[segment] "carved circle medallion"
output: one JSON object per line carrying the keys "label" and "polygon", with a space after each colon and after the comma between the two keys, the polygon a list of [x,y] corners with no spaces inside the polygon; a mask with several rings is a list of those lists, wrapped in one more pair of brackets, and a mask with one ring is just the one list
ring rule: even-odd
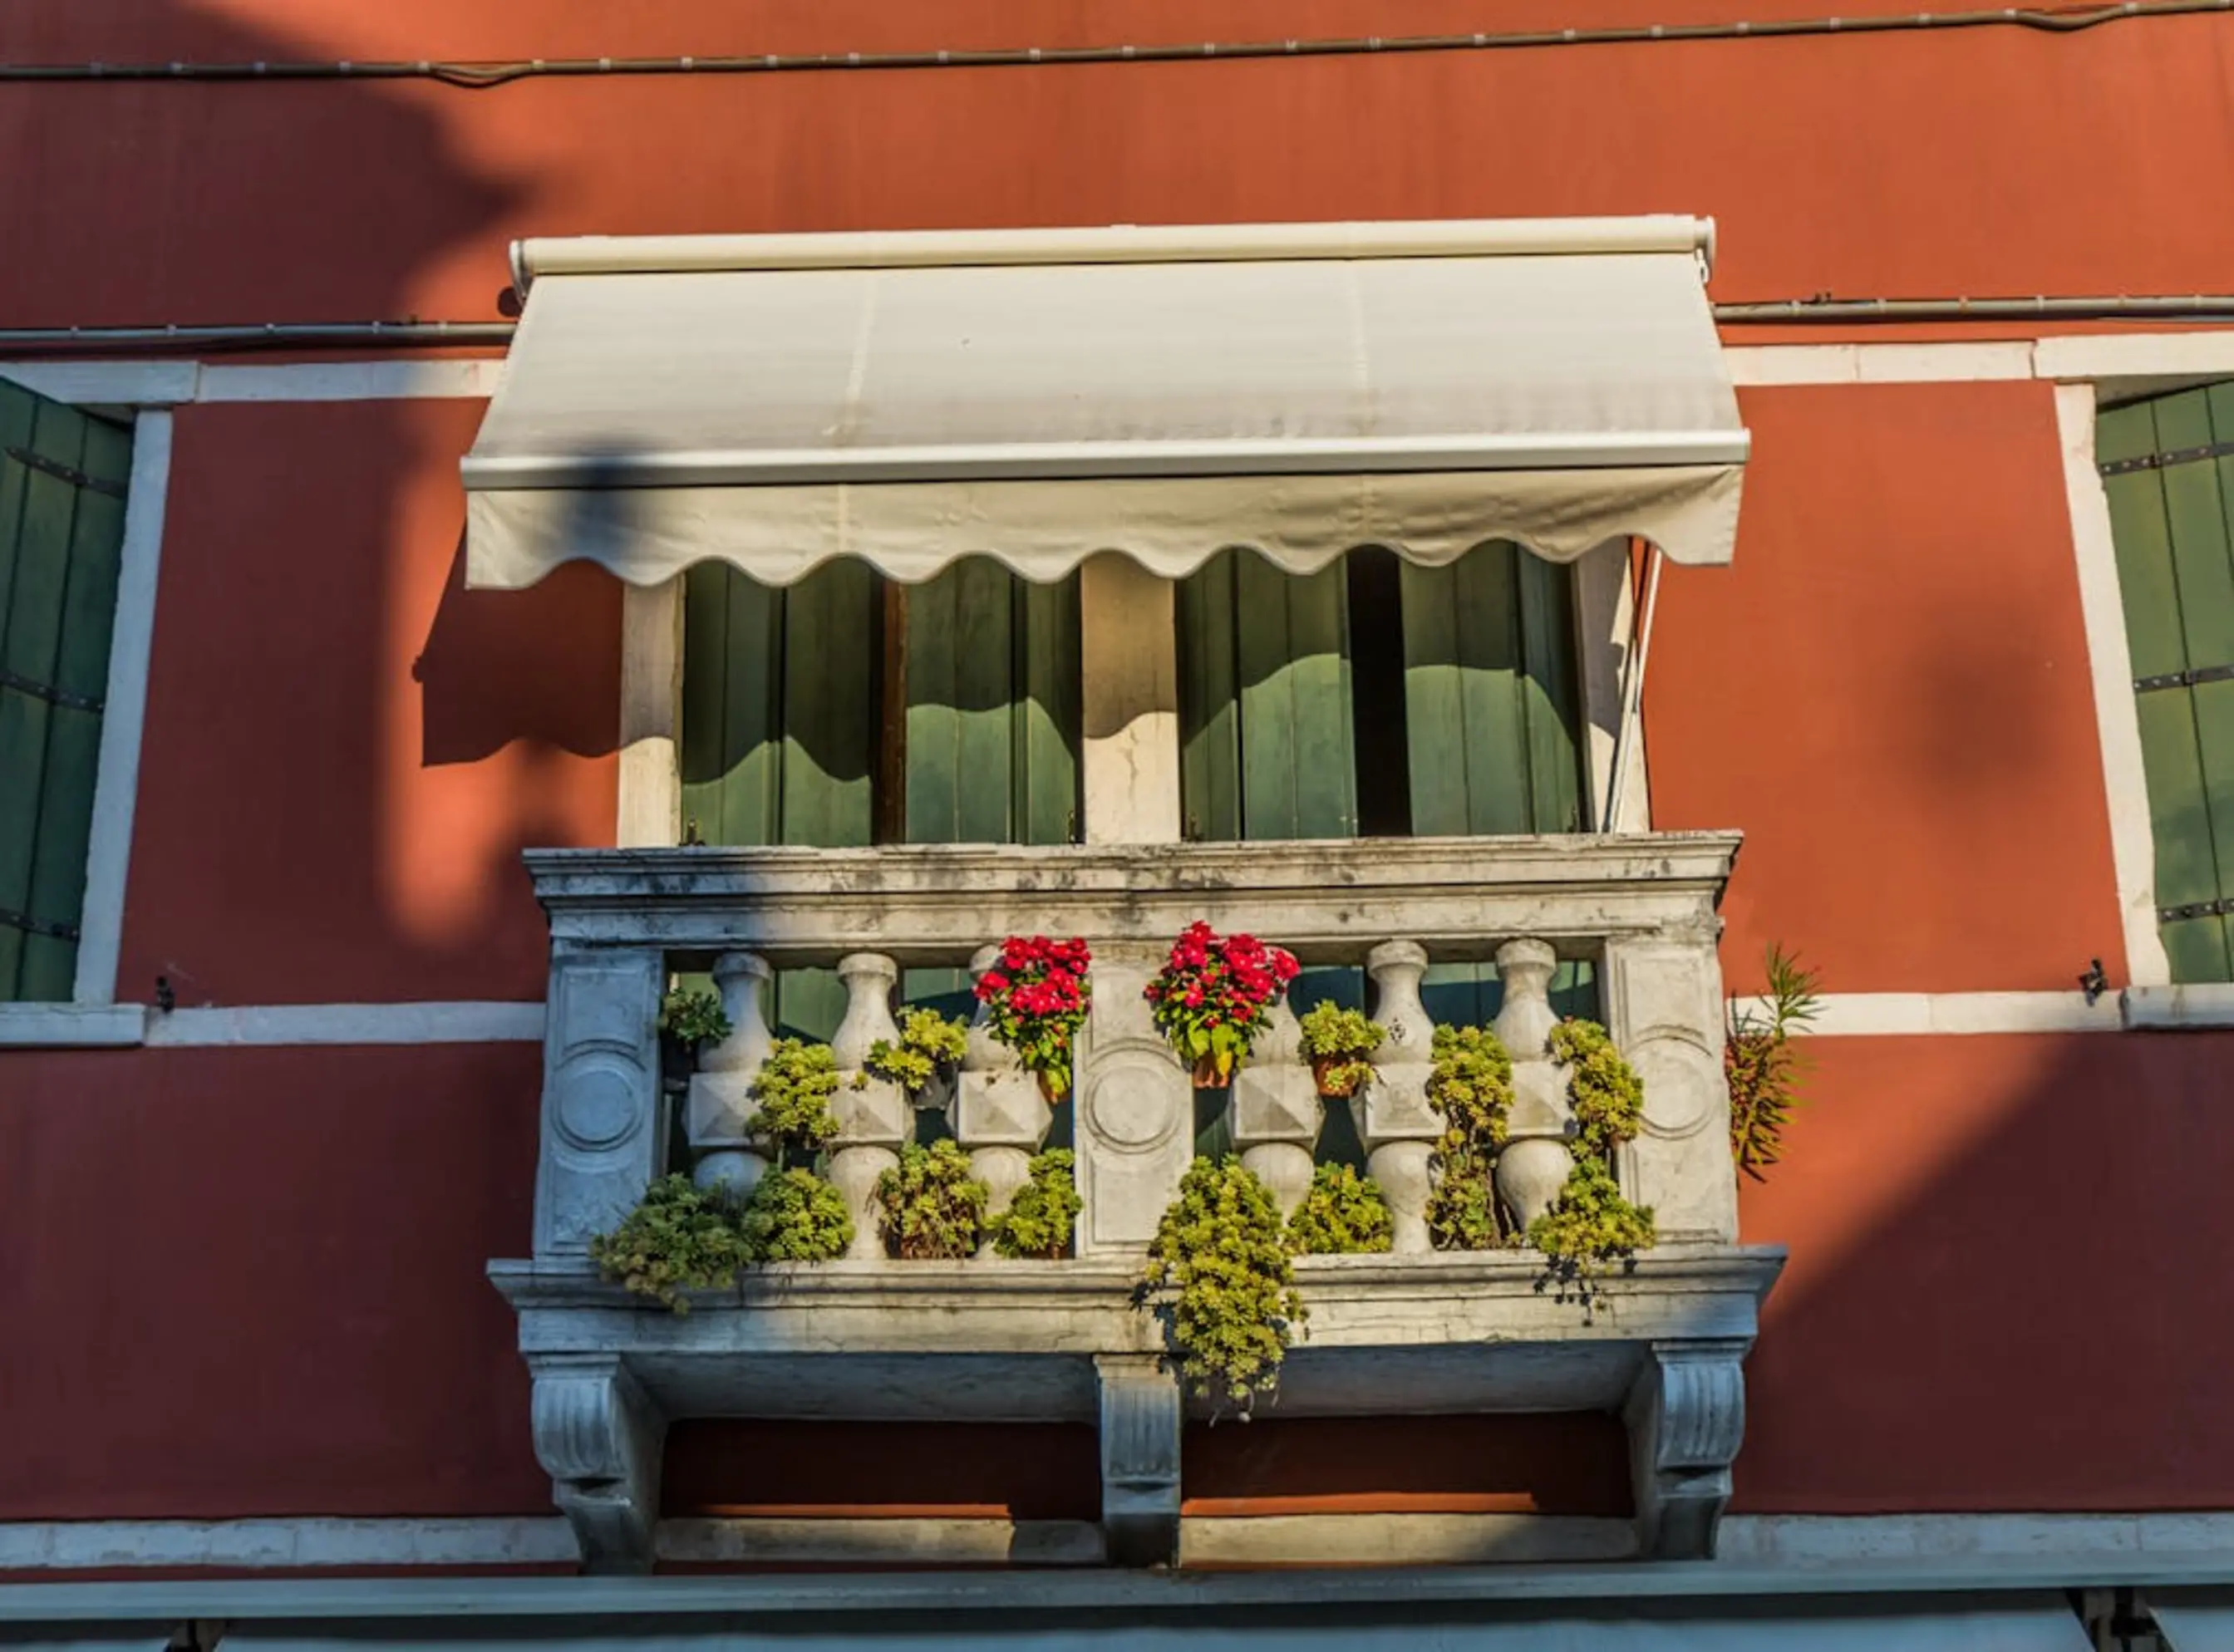
{"label": "carved circle medallion", "polygon": [[1164,1045],[1141,1042],[1104,1050],[1098,1057],[1082,1099],[1088,1126],[1099,1139],[1120,1151],[1146,1152],[1168,1140],[1178,1129],[1190,1099],[1190,1089]]}
{"label": "carved circle medallion", "polygon": [[1721,1080],[1721,1061],[1684,1035],[1663,1034],[1649,1037],[1636,1048],[1630,1060],[1644,1085],[1643,1126],[1648,1133],[1663,1139],[1679,1139],[1702,1128],[1715,1106]]}
{"label": "carved circle medallion", "polygon": [[583,1151],[606,1151],[625,1141],[639,1126],[641,1114],[637,1101],[640,1076],[635,1063],[614,1054],[593,1052],[576,1056],[564,1064],[558,1077],[552,1120],[558,1133],[571,1146]]}

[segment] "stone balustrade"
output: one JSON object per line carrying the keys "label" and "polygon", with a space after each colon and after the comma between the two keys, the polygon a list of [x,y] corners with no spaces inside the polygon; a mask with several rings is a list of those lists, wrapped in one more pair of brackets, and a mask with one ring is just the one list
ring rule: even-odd
{"label": "stone balustrade", "polygon": [[[1329,1106],[1344,1107],[1395,1218],[1394,1256],[1301,1259],[1297,1275],[1315,1308],[1310,1340],[1291,1355],[1282,1403],[1316,1411],[1616,1408],[1630,1419],[1643,1551],[1708,1552],[1742,1419],[1741,1358],[1776,1258],[1737,1248],[1715,910],[1738,844],[1728,835],[1667,836],[1044,848],[711,849],[532,852],[526,859],[553,936],[533,1260],[491,1267],[517,1308],[537,1388],[537,1444],[586,1548],[617,1569],[649,1556],[658,1434],[673,1414],[896,1415],[895,1394],[921,1393],[924,1415],[1099,1420],[1104,1432],[1107,1544],[1114,1558],[1165,1558],[1177,1528],[1179,1397],[1152,1322],[1127,1306],[1127,1287],[1196,1146],[1197,1103],[1190,1076],[1152,1026],[1142,989],[1177,933],[1195,918],[1290,948],[1308,969],[1362,968],[1387,1036],[1356,1098],[1323,1101],[1283,1005],[1225,1098],[1233,1146],[1290,1210],[1308,1187]],[[1646,1085],[1643,1125],[1616,1168],[1629,1194],[1656,1210],[1662,1242],[1591,1319],[1528,1290],[1523,1253],[1434,1253],[1425,1218],[1439,1118],[1427,1098],[1433,1032],[1421,987],[1433,964],[1493,968],[1504,989],[1495,1028],[1514,1060],[1514,1100],[1496,1192],[1522,1224],[1555,1197],[1571,1166],[1565,1074],[1552,1062],[1551,981],[1565,960],[1595,967],[1602,1021]],[[948,1093],[919,1098],[860,1073],[872,1042],[895,1037],[895,989],[908,969],[986,968],[1009,934],[1080,935],[1093,947],[1093,1009],[1076,1049],[1073,1136],[1083,1205],[1075,1261],[905,1263],[885,1259],[872,1208],[875,1181],[916,1133],[915,1107],[937,1107],[1002,1208],[1056,1116],[1034,1076],[978,1024]],[[641,1309],[597,1280],[585,1252],[678,1159],[704,1185],[749,1189],[769,1163],[753,1120],[752,1081],[773,1044],[763,996],[779,971],[834,968],[848,996],[831,1048],[845,1072],[827,1173],[854,1210],[857,1238],[846,1261],[770,1268],[685,1320]],[[655,1018],[671,971],[711,969],[734,1030],[702,1057],[676,1120],[662,1096]],[[949,1359],[971,1382],[933,1374]]]}

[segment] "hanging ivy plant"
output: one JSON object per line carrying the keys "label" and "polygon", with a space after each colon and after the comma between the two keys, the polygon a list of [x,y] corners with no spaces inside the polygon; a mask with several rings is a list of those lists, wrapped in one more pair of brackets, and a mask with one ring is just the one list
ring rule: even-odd
{"label": "hanging ivy plant", "polygon": [[1027,1180],[1016,1194],[1008,1210],[992,1222],[992,1240],[996,1254],[1011,1258],[1061,1259],[1072,1255],[1077,1219],[1083,1207],[1075,1183],[1075,1154],[1068,1149],[1050,1149],[1032,1158]]}
{"label": "hanging ivy plant", "polygon": [[741,1226],[749,1258],[754,1262],[828,1261],[842,1256],[853,1238],[853,1222],[845,1199],[834,1186],[807,1169],[772,1170],[759,1183],[743,1209]]}
{"label": "hanging ivy plant", "polygon": [[685,1290],[726,1288],[735,1283],[739,1269],[753,1258],[734,1209],[724,1198],[696,1187],[687,1175],[671,1174],[653,1183],[640,1203],[612,1232],[593,1236],[588,1251],[605,1279],[622,1284],[633,1293],[655,1298],[679,1315],[689,1311]]}
{"label": "hanging ivy plant", "polygon": [[1757,1181],[1765,1180],[1767,1169],[1781,1161],[1785,1126],[1803,1099],[1799,1087],[1808,1063],[1792,1036],[1807,1027],[1820,1011],[1818,972],[1800,967],[1797,959],[1772,944],[1766,959],[1768,989],[1767,1015],[1732,1008],[1723,1060],[1730,1094],[1732,1154],[1737,1168]]}
{"label": "hanging ivy plant", "polygon": [[901,1022],[901,1037],[897,1042],[880,1039],[872,1043],[865,1060],[865,1075],[897,1083],[913,1095],[926,1090],[943,1070],[951,1071],[962,1060],[966,1049],[966,1023],[925,1007],[907,1009]]}
{"label": "hanging ivy plant", "polygon": [[883,1237],[889,1254],[905,1260],[962,1259],[974,1255],[980,1243],[989,1192],[986,1184],[974,1176],[969,1157],[955,1141],[943,1139],[927,1148],[911,1142],[900,1148],[898,1166],[880,1174],[876,1189]]}
{"label": "hanging ivy plant", "polygon": [[1346,1165],[1322,1164],[1315,1170],[1311,1185],[1287,1224],[1288,1245],[1297,1254],[1329,1255],[1388,1252],[1392,1247],[1393,1222],[1379,1185]]}
{"label": "hanging ivy plant", "polygon": [[1424,1213],[1434,1244],[1445,1250],[1494,1249],[1510,1240],[1500,1218],[1493,1180],[1495,1156],[1506,1139],[1507,1113],[1513,1100],[1511,1058],[1494,1032],[1485,1028],[1437,1026],[1433,1035],[1433,1066],[1427,1083],[1427,1097],[1440,1113],[1445,1126],[1430,1161],[1434,1180]]}
{"label": "hanging ivy plant", "polygon": [[1246,1418],[1258,1400],[1272,1394],[1295,1329],[1308,1315],[1297,1290],[1280,1211],[1268,1188],[1235,1157],[1196,1159],[1183,1176],[1178,1194],[1159,1221],[1135,1301],[1159,1315],[1181,1379],[1192,1393]]}
{"label": "hanging ivy plant", "polygon": [[1601,1282],[1614,1272],[1633,1270],[1636,1252],[1656,1242],[1652,1209],[1633,1205],[1621,1191],[1612,1164],[1616,1149],[1633,1138],[1642,1121],[1643,1086],[1604,1028],[1594,1022],[1571,1019],[1559,1023],[1551,1038],[1553,1058],[1571,1065],[1570,1100],[1577,1122],[1573,1168],[1552,1207],[1529,1225],[1526,1240],[1545,1255],[1546,1266],[1537,1289],[1553,1290],[1558,1300],[1578,1302],[1590,1316],[1602,1299]]}
{"label": "hanging ivy plant", "polygon": [[1329,1001],[1316,1005],[1300,1018],[1301,1050],[1312,1067],[1318,1093],[1331,1099],[1349,1099],[1371,1081],[1375,1070],[1368,1059],[1386,1041],[1386,1029],[1358,1010],[1340,1007]]}

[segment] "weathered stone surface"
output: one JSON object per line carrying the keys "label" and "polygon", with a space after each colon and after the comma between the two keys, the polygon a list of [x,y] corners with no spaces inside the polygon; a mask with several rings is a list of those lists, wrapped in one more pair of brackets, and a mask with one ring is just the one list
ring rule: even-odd
{"label": "weathered stone surface", "polygon": [[611,1230],[631,1210],[666,1159],[665,1109],[660,1105],[656,1021],[662,976],[658,954],[637,951],[604,953],[563,948],[554,950],[547,1001],[540,1158],[534,1212],[534,1246],[538,1256],[580,1255],[593,1235]]}

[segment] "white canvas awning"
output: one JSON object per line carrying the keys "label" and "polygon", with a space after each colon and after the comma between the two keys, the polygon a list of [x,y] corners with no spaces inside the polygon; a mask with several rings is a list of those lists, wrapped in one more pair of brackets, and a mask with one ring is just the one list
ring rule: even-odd
{"label": "white canvas awning", "polygon": [[1747,444],[1703,291],[1712,225],[1687,218],[530,241],[514,251],[526,304],[502,383],[461,470],[469,497],[469,583],[523,587],[567,559],[589,558],[642,585],[712,558],[786,584],[833,556],[859,556],[898,580],[923,580],[959,556],[991,555],[1033,580],[1059,579],[1089,554],[1114,550],[1167,577],[1186,573],[1226,545],[1249,545],[1290,571],[1310,571],[1368,543],[1434,565],[1500,538],[1564,561],[1610,538],[1643,537],[1682,563],[1728,561]]}

